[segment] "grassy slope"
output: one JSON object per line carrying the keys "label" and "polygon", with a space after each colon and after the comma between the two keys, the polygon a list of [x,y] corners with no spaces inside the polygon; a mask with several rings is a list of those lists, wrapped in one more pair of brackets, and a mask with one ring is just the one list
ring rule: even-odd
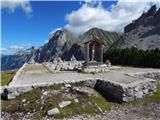
{"label": "grassy slope", "polygon": [[10,70],[6,71],[1,71],[1,86],[7,85],[15,74],[17,70]]}
{"label": "grassy slope", "polygon": [[[93,115],[100,112],[97,112],[96,103],[103,111],[103,112],[107,111],[111,109],[111,107],[126,107],[131,105],[140,104],[144,102],[145,101],[160,100],[160,82],[157,86],[157,92],[150,96],[147,96],[142,99],[137,100],[126,103],[121,104],[110,102],[108,101],[95,91],[96,95],[86,96],[80,95],[76,95],[76,97],[79,101],[79,103],[74,102],[74,100],[69,98],[64,95],[64,91],[62,89],[63,85],[61,84],[54,85],[49,87],[41,87],[33,90],[17,97],[16,99],[7,101],[1,101],[2,103],[2,111],[4,111],[10,113],[14,119],[17,119],[17,115],[15,114],[18,110],[18,112],[22,112],[23,114],[27,114],[27,112],[34,113],[32,119],[39,119],[46,116],[47,115],[47,111],[55,107],[56,107],[60,110],[60,114],[54,117],[58,118],[62,118],[72,116],[78,114],[85,114],[83,113],[93,114]],[[42,91],[49,91],[47,90],[60,91],[55,94],[52,94],[45,99],[43,104],[41,99]],[[59,108],[58,103],[63,100],[71,100],[72,102],[72,104],[64,108]],[[24,99],[26,99],[26,102],[24,103],[20,102]],[[158,78],[156,79],[160,81],[160,78]],[[80,86],[81,86],[81,84],[77,85]],[[71,85],[74,86],[74,84]]]}

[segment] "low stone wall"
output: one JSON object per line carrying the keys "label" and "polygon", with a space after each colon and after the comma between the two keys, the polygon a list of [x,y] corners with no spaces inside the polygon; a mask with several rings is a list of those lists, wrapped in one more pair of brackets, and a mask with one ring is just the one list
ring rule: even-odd
{"label": "low stone wall", "polygon": [[143,72],[129,73],[125,74],[133,77],[138,77],[149,78],[154,79],[159,77],[160,79],[160,71],[153,71],[149,72]]}
{"label": "low stone wall", "polygon": [[118,83],[112,81],[106,80],[102,80],[98,79],[96,84],[95,85],[95,89],[106,98],[113,101],[118,101],[118,102],[122,101],[123,95],[123,88],[124,86]]}
{"label": "low stone wall", "polygon": [[[117,82],[105,79],[106,78],[88,78],[80,80],[76,80],[76,78],[72,81],[68,81],[68,82],[69,83],[77,83],[79,84],[80,82],[84,84],[84,85],[95,89],[100,92],[103,96],[107,98],[111,98],[112,102],[114,100],[120,102],[126,102],[134,100],[140,98],[144,97],[146,95],[151,94],[156,91],[156,80],[155,80],[151,78],[159,77],[160,75],[160,71],[154,71],[150,72],[143,72],[131,73],[125,74],[131,77],[142,78],[141,80],[127,84]],[[15,87],[17,86],[13,83],[6,87],[7,88],[9,93],[8,96],[9,99],[12,99],[21,94],[31,90],[34,88],[36,88],[42,86],[49,86],[54,84],[58,84],[55,82],[56,83],[50,82],[52,83],[42,83],[29,86],[23,86]],[[22,70],[27,64],[24,64],[19,70],[14,77],[13,80],[17,79],[17,77],[21,74]],[[67,84],[67,81],[62,81],[62,83]],[[147,77],[149,78],[146,78]]]}
{"label": "low stone wall", "polygon": [[[143,98],[146,95],[151,94],[156,91],[156,80],[155,80],[148,78],[147,78],[142,81],[140,81],[128,84],[124,84],[108,80],[103,80],[98,78],[92,79],[94,78],[89,78],[91,79],[88,79],[80,81],[74,81],[69,83],[75,83],[80,84],[80,83],[86,86],[96,89],[101,94],[105,97],[112,100],[112,101],[125,102],[131,101],[139,98]],[[16,88],[17,87],[9,87],[8,90],[9,92],[8,97],[9,99],[13,99],[21,94],[31,90],[34,88],[37,88],[41,86],[46,86],[46,85],[45,83],[44,85],[34,86],[24,86]],[[48,84],[47,86],[49,86],[52,84]],[[66,84],[68,84],[67,82]]]}
{"label": "low stone wall", "polygon": [[96,82],[95,87],[104,97],[114,100],[112,101],[125,102],[126,102],[134,100],[139,98],[143,98],[146,95],[151,94],[156,91],[156,81],[152,79],[147,78],[143,81],[140,81],[129,84],[122,84],[108,80],[97,80],[97,84]]}
{"label": "low stone wall", "polygon": [[9,86],[13,86],[17,84],[13,82],[16,81],[23,71],[23,70],[26,66],[28,63],[24,63],[22,67],[18,70],[12,79],[12,83],[13,84],[9,83]]}

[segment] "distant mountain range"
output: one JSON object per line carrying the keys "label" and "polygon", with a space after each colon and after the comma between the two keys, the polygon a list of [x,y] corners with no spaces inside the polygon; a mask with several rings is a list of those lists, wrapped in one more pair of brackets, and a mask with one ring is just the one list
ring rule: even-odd
{"label": "distant mountain range", "polygon": [[25,62],[42,62],[53,61],[55,58],[60,57],[64,60],[70,60],[71,56],[74,55],[77,60],[83,60],[84,58],[84,54],[83,43],[86,41],[91,39],[95,37],[98,37],[105,45],[104,51],[110,49],[120,48],[135,47],[139,49],[147,50],[150,49],[160,48],[160,9],[157,10],[156,6],[154,4],[147,12],[142,14],[137,20],[135,20],[124,28],[124,33],[119,33],[106,31],[98,28],[93,28],[89,30],[83,34],[79,36],[74,36],[69,30],[65,29],[58,30],[54,33],[51,36],[48,43],[38,48],[32,47],[29,49],[21,51],[18,52],[13,55],[3,55],[1,58],[1,69],[4,70],[13,69],[21,67]]}
{"label": "distant mountain range", "polygon": [[120,39],[121,35],[115,32],[111,32],[105,31],[101,29],[95,28],[93,28],[91,29],[83,34],[83,35],[78,36],[74,36],[69,30],[65,29],[58,30],[54,33],[50,36],[52,36],[49,40],[49,42],[45,44],[45,45],[38,48],[32,47],[29,49],[21,51],[18,52],[13,55],[11,55],[3,56],[1,60],[1,69],[4,70],[13,69],[21,67],[25,62],[40,62],[38,63],[52,61],[56,58],[60,57],[64,60],[70,60],[73,54],[77,60],[82,60],[84,59],[84,55],[83,44],[84,42],[91,39],[95,37],[97,37],[101,40],[102,40],[105,45],[105,49],[107,50],[113,43],[119,39]]}

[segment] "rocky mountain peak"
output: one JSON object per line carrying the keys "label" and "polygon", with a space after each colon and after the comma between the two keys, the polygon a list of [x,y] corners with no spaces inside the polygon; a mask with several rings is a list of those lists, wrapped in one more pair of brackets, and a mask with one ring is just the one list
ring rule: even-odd
{"label": "rocky mountain peak", "polygon": [[101,33],[105,31],[99,28],[95,27],[88,30],[88,31],[83,34],[92,35],[92,37],[96,37],[98,33]]}
{"label": "rocky mountain peak", "polygon": [[112,45],[112,48],[126,48],[137,47],[135,48],[146,50],[151,49],[160,48],[160,7],[157,11],[156,5],[153,5],[147,12],[142,14],[139,18],[135,20],[124,28],[125,33],[122,39],[121,39]]}
{"label": "rocky mountain peak", "polygon": [[137,20],[135,20],[131,23],[126,26],[125,25],[124,32],[127,33],[140,26],[140,25],[143,26],[150,26],[148,25],[152,26],[157,24],[158,20],[155,20],[155,17],[159,17],[160,15],[160,10],[157,11],[157,9],[156,5],[153,5],[148,11],[143,13]]}
{"label": "rocky mountain peak", "polygon": [[156,5],[153,5],[148,11],[146,14],[148,15],[146,16],[154,16],[157,11],[157,9]]}
{"label": "rocky mountain peak", "polygon": [[103,43],[105,44],[105,49],[108,49],[109,48],[112,43],[113,45],[113,42],[117,41],[120,37],[121,35],[115,32],[111,32],[100,29],[100,28],[95,27],[93,28],[92,28],[86,32],[82,35],[81,34],[80,39],[84,40],[82,41],[85,42],[96,37],[97,38]]}
{"label": "rocky mountain peak", "polygon": [[159,17],[160,19],[160,8],[159,8],[155,15],[155,17]]}

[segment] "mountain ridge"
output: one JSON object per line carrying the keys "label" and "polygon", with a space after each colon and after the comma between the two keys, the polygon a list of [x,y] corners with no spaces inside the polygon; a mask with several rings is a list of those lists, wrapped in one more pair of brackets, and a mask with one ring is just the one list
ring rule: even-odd
{"label": "mountain ridge", "polygon": [[[1,69],[4,70],[9,69],[18,68],[26,62],[40,62],[38,63],[45,62],[51,62],[55,59],[59,57],[60,57],[64,60],[70,60],[73,54],[77,60],[84,60],[84,56],[83,43],[87,40],[89,40],[95,37],[95,36],[104,41],[105,45],[105,49],[108,49],[112,43],[119,39],[120,35],[119,34],[115,32],[111,32],[107,31],[97,28],[92,28],[80,36],[74,36],[69,30],[62,28],[61,30],[57,30],[56,32],[52,34],[47,43],[42,46],[38,48],[32,47],[29,49],[15,53],[14,55],[4,56],[3,56],[2,60],[2,64]],[[22,62],[17,62],[20,61]]]}
{"label": "mountain ridge", "polygon": [[153,5],[148,11],[142,14],[139,18],[135,20],[131,23],[124,27],[124,34],[122,38],[114,43],[111,47],[111,49],[120,48],[129,48],[134,47],[138,49],[147,50],[149,50],[159,48],[160,50],[160,7],[157,11],[157,9],[156,5]]}

